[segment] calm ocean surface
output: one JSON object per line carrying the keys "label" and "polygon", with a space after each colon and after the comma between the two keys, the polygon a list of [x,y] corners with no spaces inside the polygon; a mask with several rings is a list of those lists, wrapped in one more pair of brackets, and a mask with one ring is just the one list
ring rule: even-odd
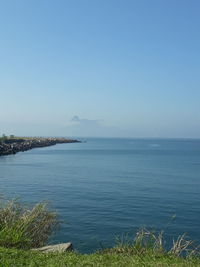
{"label": "calm ocean surface", "polygon": [[133,234],[139,227],[144,226],[158,230],[162,229],[166,231],[166,239],[186,232],[190,238],[194,239],[200,243],[200,140],[170,140],[102,139],[88,138],[86,143],[65,144],[44,148],[35,149],[4,157],[0,157],[0,193],[10,197],[19,196],[23,202],[33,203],[44,200],[49,200],[51,207],[57,210],[63,222],[60,232],[54,236],[52,242],[72,242],[75,248],[82,252],[91,252],[101,247],[111,246],[117,237],[123,234]]}

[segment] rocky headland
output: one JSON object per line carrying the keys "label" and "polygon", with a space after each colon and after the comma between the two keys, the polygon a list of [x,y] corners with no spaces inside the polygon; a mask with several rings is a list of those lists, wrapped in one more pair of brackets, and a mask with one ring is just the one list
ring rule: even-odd
{"label": "rocky headland", "polygon": [[22,137],[24,138],[9,138],[0,143],[0,156],[8,155],[12,154],[16,154],[17,152],[21,152],[29,150],[35,148],[50,146],[58,144],[69,143],[76,143],[81,141],[71,139],[61,138],[38,138],[40,137],[34,138],[26,138]]}

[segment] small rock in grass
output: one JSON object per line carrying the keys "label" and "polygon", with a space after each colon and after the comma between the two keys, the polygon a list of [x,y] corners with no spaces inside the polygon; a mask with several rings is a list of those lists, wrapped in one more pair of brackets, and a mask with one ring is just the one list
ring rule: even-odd
{"label": "small rock in grass", "polygon": [[53,245],[46,246],[39,248],[33,249],[31,250],[39,251],[44,252],[42,253],[57,252],[66,252],[73,251],[73,247],[72,243],[68,242],[69,243],[64,243]]}

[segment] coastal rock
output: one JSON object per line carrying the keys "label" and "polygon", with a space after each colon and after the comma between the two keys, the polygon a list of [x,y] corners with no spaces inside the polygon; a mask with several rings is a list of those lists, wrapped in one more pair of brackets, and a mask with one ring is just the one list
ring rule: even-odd
{"label": "coastal rock", "polygon": [[40,251],[44,253],[55,252],[66,252],[73,251],[73,247],[72,243],[68,242],[69,243],[64,243],[53,245],[45,246],[40,248],[32,249],[33,250]]}
{"label": "coastal rock", "polygon": [[2,143],[1,141],[0,146],[0,156],[8,155],[17,153],[18,152],[22,152],[35,148],[50,146],[58,144],[69,143],[76,143],[81,141],[63,138],[32,138],[22,139],[18,138],[20,139],[8,139]]}

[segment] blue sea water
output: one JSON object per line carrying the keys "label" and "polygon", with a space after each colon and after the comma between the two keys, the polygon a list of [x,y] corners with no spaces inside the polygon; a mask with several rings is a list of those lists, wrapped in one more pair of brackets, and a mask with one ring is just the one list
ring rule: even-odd
{"label": "blue sea water", "polygon": [[0,157],[0,194],[11,197],[19,196],[23,202],[34,203],[44,200],[48,200],[52,208],[57,210],[63,223],[61,229],[50,242],[66,242],[71,241],[77,250],[88,253],[100,248],[113,245],[117,236],[121,236],[126,234],[133,235],[138,228],[143,226],[159,230],[163,229],[166,233],[166,238],[174,237],[186,232],[189,237],[200,243],[200,140],[169,139],[165,140],[157,139],[102,139],[88,138],[86,143],[62,144],[44,148],[40,148],[7,156]]}

